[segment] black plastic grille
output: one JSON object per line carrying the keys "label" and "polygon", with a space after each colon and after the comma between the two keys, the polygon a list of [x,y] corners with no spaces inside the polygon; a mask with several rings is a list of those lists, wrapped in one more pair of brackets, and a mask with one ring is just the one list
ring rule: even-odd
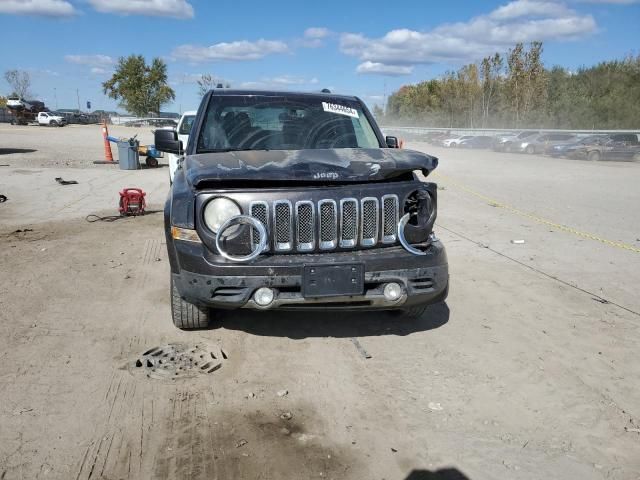
{"label": "black plastic grille", "polygon": [[342,225],[341,240],[346,241],[352,240],[355,241],[357,234],[357,204],[355,200],[348,200],[343,202],[341,215]]}
{"label": "black plastic grille", "polygon": [[297,223],[298,245],[303,244],[311,244],[313,241],[313,232],[314,228],[313,221],[313,207],[311,203],[302,203],[297,206]]}
{"label": "black plastic grille", "polygon": [[336,217],[335,204],[331,202],[327,202],[325,203],[321,203],[320,208],[320,240],[323,242],[333,242],[337,237],[337,232]]}
{"label": "black plastic grille", "polygon": [[[268,226],[268,216],[267,205],[263,203],[251,204],[251,216],[255,218],[261,222],[267,229]],[[261,240],[260,234],[256,229],[252,228],[252,244],[255,245],[259,244]],[[268,243],[267,246],[268,249]]]}
{"label": "black plastic grille", "polygon": [[281,244],[290,243],[292,239],[291,222],[291,206],[287,203],[278,203],[275,207],[275,242]]}
{"label": "black plastic grille", "polygon": [[378,216],[377,201],[373,199],[368,199],[363,201],[362,206],[362,239],[370,239],[377,240],[377,230]]}
{"label": "black plastic grille", "polygon": [[398,221],[398,214],[397,197],[393,196],[383,198],[383,237],[395,237],[396,228]]}

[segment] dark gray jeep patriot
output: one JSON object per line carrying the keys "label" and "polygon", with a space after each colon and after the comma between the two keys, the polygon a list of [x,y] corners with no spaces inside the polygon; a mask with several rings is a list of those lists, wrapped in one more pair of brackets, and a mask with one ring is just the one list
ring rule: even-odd
{"label": "dark gray jeep patriot", "polygon": [[437,158],[415,151],[399,149],[397,137],[384,137],[361,99],[327,93],[272,92],[216,89],[204,96],[184,150],[174,130],[156,130],[155,143],[157,150],[184,155],[177,170],[164,211],[168,254],[171,268],[172,316],[176,326],[183,329],[206,328],[218,309],[247,308],[258,310],[289,309],[360,309],[399,310],[412,317],[421,316],[427,305],[445,300],[448,292],[448,265],[444,247],[432,231],[437,213],[437,187],[423,178],[437,167]]}

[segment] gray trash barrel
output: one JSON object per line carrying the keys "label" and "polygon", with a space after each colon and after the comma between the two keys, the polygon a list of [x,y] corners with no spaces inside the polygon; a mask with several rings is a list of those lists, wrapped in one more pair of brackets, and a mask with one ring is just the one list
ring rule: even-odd
{"label": "gray trash barrel", "polygon": [[138,148],[138,142],[136,141],[132,142],[128,141],[119,141],[117,144],[118,146],[119,168],[125,170],[133,170],[140,169],[139,157]]}

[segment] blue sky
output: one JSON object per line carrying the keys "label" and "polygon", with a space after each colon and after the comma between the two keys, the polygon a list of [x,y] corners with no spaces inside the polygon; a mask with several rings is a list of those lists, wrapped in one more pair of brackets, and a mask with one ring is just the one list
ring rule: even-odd
{"label": "blue sky", "polygon": [[[30,71],[34,93],[51,108],[77,108],[77,90],[83,110],[88,99],[95,109],[116,109],[117,104],[103,95],[101,88],[118,57],[135,53],[150,58],[158,56],[167,60],[170,80],[176,94],[176,101],[164,110],[181,111],[196,108],[199,101],[195,80],[203,73],[210,73],[235,87],[311,90],[327,87],[336,92],[360,95],[370,105],[381,103],[384,97],[403,85],[431,78],[495,51],[504,52],[517,41],[541,40],[545,43],[544,61],[548,66],[559,64],[571,69],[638,52],[640,36],[640,0],[597,0],[429,1],[325,0],[321,2],[282,1],[178,0],[0,0],[0,29],[4,38],[0,71],[16,68]],[[9,94],[9,86],[1,79],[0,94]]]}

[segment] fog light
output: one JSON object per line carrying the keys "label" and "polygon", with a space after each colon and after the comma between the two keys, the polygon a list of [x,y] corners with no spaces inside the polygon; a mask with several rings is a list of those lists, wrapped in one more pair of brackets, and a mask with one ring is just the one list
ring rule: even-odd
{"label": "fog light", "polygon": [[402,287],[397,283],[387,283],[384,288],[384,296],[387,301],[396,301],[401,297],[402,293]]}
{"label": "fog light", "polygon": [[256,303],[261,306],[268,306],[274,300],[275,294],[273,289],[262,287],[257,290],[254,294],[253,298]]}

